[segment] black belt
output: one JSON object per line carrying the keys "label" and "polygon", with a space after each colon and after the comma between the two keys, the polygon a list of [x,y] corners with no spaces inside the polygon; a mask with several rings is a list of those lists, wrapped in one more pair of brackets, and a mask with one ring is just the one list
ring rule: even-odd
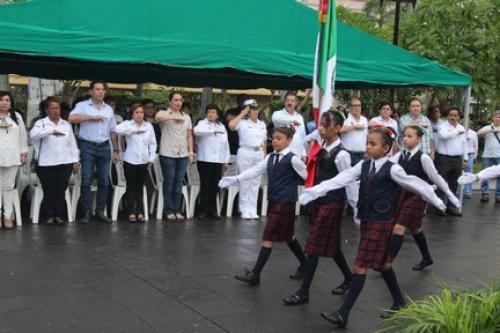
{"label": "black belt", "polygon": [[88,144],[95,147],[105,147],[109,146],[109,141],[99,142],[95,142],[82,139],[80,139],[80,142]]}
{"label": "black belt", "polygon": [[437,153],[438,156],[441,156],[449,158],[458,159],[463,157],[462,155],[458,155],[452,156],[443,154]]}

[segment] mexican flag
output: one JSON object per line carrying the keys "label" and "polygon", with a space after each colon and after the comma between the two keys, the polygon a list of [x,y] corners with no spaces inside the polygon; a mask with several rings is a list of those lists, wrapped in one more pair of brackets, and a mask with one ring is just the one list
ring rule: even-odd
{"label": "mexican flag", "polygon": [[[321,114],[327,111],[332,107],[334,90],[334,83],[336,74],[337,58],[337,29],[336,6],[335,0],[321,0],[319,7],[319,16],[320,30],[317,40],[315,62],[313,82],[313,115],[317,126]],[[314,141],[309,153],[307,166],[308,172],[308,177],[305,183],[306,188],[312,186],[315,178],[315,168],[317,156],[321,148],[318,142]]]}

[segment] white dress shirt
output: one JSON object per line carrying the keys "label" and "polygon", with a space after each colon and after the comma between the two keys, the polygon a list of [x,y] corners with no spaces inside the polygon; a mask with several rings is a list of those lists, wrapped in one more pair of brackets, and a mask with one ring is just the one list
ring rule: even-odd
{"label": "white dress shirt", "polygon": [[[282,161],[280,160],[292,150],[288,147],[279,152],[275,151],[274,150],[273,154],[268,154],[265,159],[259,162],[254,166],[244,171],[237,176],[235,180],[240,181],[250,179],[262,176],[263,174],[267,172],[268,161],[270,157],[274,154],[280,154],[278,161]],[[293,168],[301,178],[305,180],[307,177],[307,168],[306,166],[299,157],[295,155],[292,157],[291,162]]]}
{"label": "white dress shirt", "polygon": [[196,137],[197,149],[197,159],[198,161],[214,163],[229,163],[230,154],[228,138],[227,132],[225,126],[219,122],[210,122],[207,118],[200,120],[193,130]]}
{"label": "white dress shirt", "polygon": [[[61,118],[57,123],[52,122],[48,117],[46,117],[35,122],[30,132],[30,137],[32,141],[38,161],[38,165],[43,166],[53,166],[57,165],[75,163],[79,161],[79,152],[73,132],[71,124]],[[55,135],[54,131],[64,133],[64,135]]]}
{"label": "white dress shirt", "polygon": [[[294,126],[295,132],[293,139],[290,145],[290,148],[293,153],[299,157],[307,155],[306,150],[305,144],[306,132],[304,120],[301,114],[295,111],[292,115],[285,109],[281,109],[272,113],[272,122],[275,127],[291,125]],[[300,124],[298,125],[294,125],[294,121]]]}
{"label": "white dress shirt", "polygon": [[156,150],[157,146],[154,129],[152,125],[145,121],[141,122],[140,126],[133,120],[127,120],[116,126],[116,134],[120,135],[125,137],[126,144],[126,148],[123,159],[125,162],[136,165],[145,164],[149,162],[153,162],[156,157]]}
{"label": "white dress shirt", "polygon": [[438,139],[436,147],[436,152],[442,155],[453,156],[463,156],[466,161],[468,159],[467,152],[467,140],[464,127],[458,123],[456,126],[447,121],[440,124],[437,133]]}
{"label": "white dress shirt", "polygon": [[[483,152],[481,157],[494,158],[500,158],[500,143],[495,136],[496,135],[500,139],[500,126],[495,126],[493,124],[482,127],[478,132],[483,132],[482,136],[486,130],[485,139],[485,144]],[[494,127],[497,131],[496,133],[490,132]]]}
{"label": "white dress shirt", "polygon": [[470,129],[467,132],[467,154],[473,154],[475,158],[478,154],[478,136],[476,132],[474,130]]}
{"label": "white dress shirt", "polygon": [[79,131],[78,135],[80,139],[100,143],[110,140],[111,133],[115,131],[116,123],[115,115],[111,107],[107,104],[103,102],[99,109],[92,103],[92,99],[88,99],[77,104],[70,114],[71,115],[96,116],[101,116],[105,118],[99,121],[84,121],[79,124]]}
{"label": "white dress shirt", "polygon": [[28,145],[26,129],[21,115],[16,112],[18,124],[15,123],[11,118],[9,112],[3,120],[10,126],[6,128],[0,128],[0,167],[12,167],[21,165],[21,154],[28,152]]}
{"label": "white dress shirt", "polygon": [[[439,174],[436,168],[432,159],[428,154],[422,153],[421,158],[421,162],[423,170],[428,177],[431,182],[438,186],[441,191],[446,194],[448,198],[452,198],[452,200],[455,200],[455,196],[449,188],[448,184]],[[402,153],[408,152],[406,148],[405,150],[396,154],[389,159],[394,163],[398,163],[400,157]],[[419,150],[418,146],[413,149],[409,151],[410,153],[410,160]],[[459,201],[457,198],[455,202]]]}
{"label": "white dress shirt", "polygon": [[[404,188],[410,191],[418,194],[422,196],[424,200],[434,205],[439,205],[442,209],[443,203],[435,193],[433,186],[430,185],[416,176],[407,175],[403,168],[397,164],[392,164],[390,171],[390,175],[392,180]],[[340,173],[332,179],[326,180],[315,186],[308,189],[304,190],[305,198],[314,200],[325,195],[332,190],[343,188],[361,178],[362,165],[364,161],[359,161],[355,166]],[[370,169],[374,163],[376,172],[388,161],[388,157],[384,157],[376,160],[371,160],[372,164]],[[302,199],[300,203],[304,203]]]}
{"label": "white dress shirt", "polygon": [[264,144],[267,138],[267,131],[266,124],[262,121],[258,119],[256,123],[247,118],[239,122],[235,128],[238,132],[240,146],[249,148],[264,147]]}
{"label": "white dress shirt", "polygon": [[391,128],[399,135],[398,125],[397,121],[389,117],[387,120],[382,117],[383,116],[378,116],[371,119],[370,122],[372,126],[376,124],[379,124],[385,127],[389,127]]}
{"label": "white dress shirt", "polygon": [[353,126],[356,124],[361,125],[364,127],[359,129],[354,129],[350,131],[342,133],[341,138],[342,143],[347,150],[351,152],[365,152],[366,148],[366,143],[368,132],[368,122],[367,118],[361,115],[359,119],[354,118],[350,113],[344,123],[344,126]]}

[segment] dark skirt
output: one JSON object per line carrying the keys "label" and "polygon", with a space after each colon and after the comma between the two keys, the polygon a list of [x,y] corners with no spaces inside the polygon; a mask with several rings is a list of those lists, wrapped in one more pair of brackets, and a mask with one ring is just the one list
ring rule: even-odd
{"label": "dark skirt", "polygon": [[295,210],[296,202],[287,202],[271,203],[270,201],[267,215],[268,217],[265,229],[263,235],[263,241],[282,242],[288,242],[292,240],[294,236],[295,214]]}
{"label": "dark skirt", "polygon": [[370,268],[379,271],[383,270],[386,264],[390,263],[390,243],[392,232],[394,225],[394,220],[386,221],[372,221],[362,220],[360,230],[360,240],[357,254],[354,265],[363,268]]}
{"label": "dark skirt", "polygon": [[406,227],[412,230],[420,229],[421,228],[427,205],[427,203],[422,199],[420,195],[401,189],[398,195],[398,198],[396,214],[396,223]]}
{"label": "dark skirt", "polygon": [[333,256],[340,243],[340,229],[342,214],[344,206],[343,202],[334,201],[326,204],[313,204],[313,213],[312,224],[310,228],[306,246],[304,252],[308,254],[314,254],[320,256]]}

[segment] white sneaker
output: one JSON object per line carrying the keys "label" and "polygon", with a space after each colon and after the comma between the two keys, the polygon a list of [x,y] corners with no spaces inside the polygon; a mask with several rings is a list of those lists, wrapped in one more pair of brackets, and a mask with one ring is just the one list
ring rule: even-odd
{"label": "white sneaker", "polygon": [[250,215],[252,219],[259,219],[260,218],[259,215],[255,214],[252,214]]}

